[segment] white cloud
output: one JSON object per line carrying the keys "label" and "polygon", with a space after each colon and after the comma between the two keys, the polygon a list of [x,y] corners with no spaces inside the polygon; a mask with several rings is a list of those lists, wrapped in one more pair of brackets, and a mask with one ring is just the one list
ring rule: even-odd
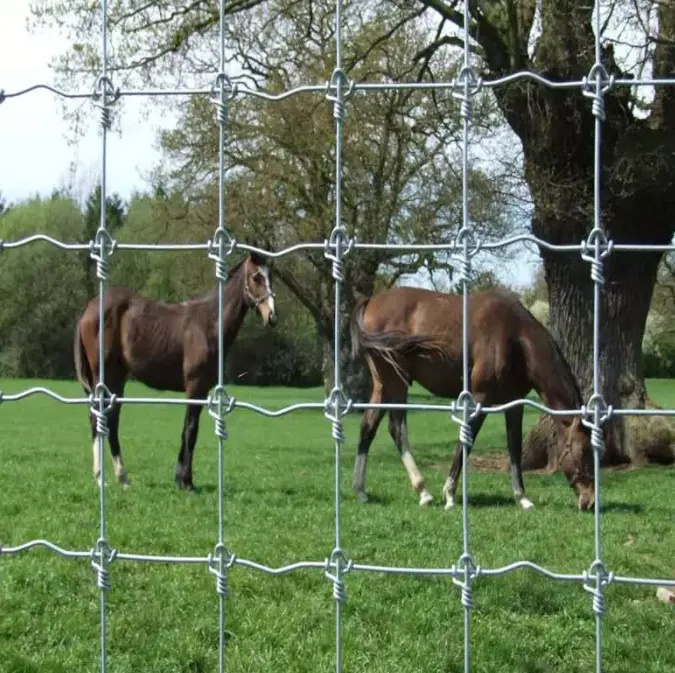
{"label": "white cloud", "polygon": [[[76,182],[89,189],[99,178],[101,167],[101,145],[97,111],[89,102],[79,103],[91,108],[92,122],[87,128],[87,133],[75,147],[67,145],[66,138],[68,127],[55,93],[44,90],[36,90],[14,98],[7,98],[0,106],[0,192],[11,202],[36,193],[46,194],[68,182],[72,164],[76,167]],[[55,33],[29,33],[25,27],[29,13],[29,0],[4,0],[0,9],[0,88],[8,94],[39,84],[53,84],[53,74],[49,67],[50,59],[67,47],[65,40]],[[140,119],[140,109],[147,101],[140,99],[125,100],[120,113],[121,134],[111,133],[108,140],[107,184],[109,192],[118,192],[125,198],[135,189],[141,189],[146,186],[141,174],[153,167],[159,158],[154,146],[158,121],[151,116],[147,121]]]}

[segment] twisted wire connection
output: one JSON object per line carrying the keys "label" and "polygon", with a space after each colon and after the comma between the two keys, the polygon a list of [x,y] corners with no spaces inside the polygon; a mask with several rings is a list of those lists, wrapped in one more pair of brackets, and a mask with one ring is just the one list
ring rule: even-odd
{"label": "twisted wire connection", "polygon": [[600,457],[604,453],[605,445],[604,432],[603,427],[615,412],[611,405],[607,405],[601,394],[597,393],[591,396],[587,404],[582,406],[581,422],[591,430],[591,445],[595,454]]}
{"label": "twisted wire connection", "polygon": [[453,251],[462,251],[462,254],[453,254],[452,258],[459,266],[458,277],[459,283],[468,283],[471,281],[472,267],[471,263],[473,257],[479,253],[483,246],[482,240],[475,240],[472,229],[468,226],[463,226],[460,230],[452,246]]}
{"label": "twisted wire connection", "polygon": [[223,282],[227,280],[226,258],[238,247],[237,242],[224,227],[218,227],[214,234],[214,238],[207,243],[208,258],[215,261],[215,274],[217,279]]}
{"label": "twisted wire connection", "polygon": [[584,571],[583,576],[583,588],[591,594],[593,598],[592,605],[596,617],[602,617],[606,611],[604,596],[604,590],[614,579],[614,573],[607,571],[604,565],[601,561],[596,559],[593,563],[588,571]]}
{"label": "twisted wire connection", "polygon": [[[349,79],[347,75],[342,68],[335,68],[332,73],[329,81],[326,86],[326,99],[333,103],[333,115],[336,120],[343,121],[346,114],[345,104],[353,94],[354,88],[354,81]],[[336,93],[329,93],[332,91]]]}
{"label": "twisted wire connection", "polygon": [[107,419],[110,410],[117,401],[116,395],[112,394],[106,385],[100,382],[96,386],[90,397],[90,411],[96,420],[96,430],[97,434],[105,437],[109,436],[109,431]]}
{"label": "twisted wire connection", "polygon": [[345,282],[343,256],[349,253],[352,249],[354,245],[354,239],[347,240],[345,230],[343,226],[336,226],[332,231],[329,238],[324,243],[325,249],[324,254],[325,258],[332,262],[332,276],[338,282]]}
{"label": "twisted wire connection", "polygon": [[220,72],[217,76],[214,84],[210,92],[210,98],[216,107],[216,116],[219,124],[223,126],[226,125],[228,117],[228,103],[238,94],[238,83],[233,81],[226,73]]}
{"label": "twisted wire connection", "polygon": [[99,281],[103,282],[107,281],[109,268],[108,261],[116,249],[117,243],[105,228],[99,227],[94,238],[89,244],[90,256],[96,263],[96,274]]}
{"label": "twisted wire connection", "polygon": [[223,543],[216,544],[214,552],[210,554],[207,561],[209,570],[216,578],[216,591],[219,596],[226,597],[230,595],[230,591],[227,582],[227,572],[236,562],[235,556],[231,554]]}
{"label": "twisted wire connection", "polygon": [[341,419],[351,411],[352,407],[352,400],[346,398],[342,387],[334,387],[329,396],[324,403],[324,415],[332,424],[332,437],[335,442],[344,443],[345,439],[343,424]]}
{"label": "twisted wire connection", "polygon": [[481,573],[481,567],[476,565],[472,557],[469,553],[463,553],[460,557],[456,565],[453,565],[452,570],[453,575],[452,580],[453,584],[461,589],[461,604],[467,611],[474,607],[472,591],[472,584],[473,580],[477,579]]}
{"label": "twisted wire connection", "polygon": [[605,110],[604,95],[614,86],[615,82],[614,75],[609,76],[603,64],[599,62],[594,64],[589,73],[582,81],[582,94],[592,100],[592,114],[603,123],[606,119]]}
{"label": "twisted wire connection", "polygon": [[115,88],[110,78],[106,75],[102,75],[97,78],[92,98],[95,102],[100,114],[100,124],[106,130],[110,130],[112,121],[112,112],[111,107],[120,97],[120,88]]}
{"label": "twisted wire connection", "polygon": [[[581,243],[581,258],[591,264],[591,277],[594,283],[601,285],[604,284],[603,265],[603,261],[612,251],[614,247],[613,242],[608,240],[604,231],[598,227],[594,227],[586,240]],[[593,254],[589,254],[589,250],[593,250]]]}
{"label": "twisted wire connection", "polygon": [[460,115],[463,120],[470,121],[472,117],[472,98],[482,89],[483,83],[482,79],[476,76],[475,70],[470,66],[466,65],[461,68],[457,77],[452,84],[452,97],[460,101]]}
{"label": "twisted wire connection", "polygon": [[[333,584],[333,599],[340,604],[344,604],[347,600],[346,587],[343,577],[353,568],[353,561],[349,559],[341,548],[337,547],[331,552],[330,557],[325,561],[324,568],[324,574]],[[334,572],[330,572],[330,568],[334,568]]]}
{"label": "twisted wire connection", "polygon": [[[451,409],[451,417],[460,427],[459,439],[463,445],[470,449],[473,443],[473,433],[469,421],[483,413],[483,409],[480,403],[477,404],[471,392],[464,389],[453,403]],[[458,415],[461,410],[463,412],[463,416]]]}
{"label": "twisted wire connection", "polygon": [[99,538],[96,543],[95,547],[91,551],[91,565],[97,574],[97,585],[100,590],[107,591],[111,588],[110,576],[107,568],[115,559],[117,555],[117,550],[110,547],[107,541],[103,538]]}
{"label": "twisted wire connection", "polygon": [[235,406],[236,402],[235,397],[230,397],[223,385],[220,384],[214,387],[213,393],[208,397],[208,413],[215,422],[215,434],[220,439],[227,439],[227,433],[225,423],[225,416],[231,412]]}

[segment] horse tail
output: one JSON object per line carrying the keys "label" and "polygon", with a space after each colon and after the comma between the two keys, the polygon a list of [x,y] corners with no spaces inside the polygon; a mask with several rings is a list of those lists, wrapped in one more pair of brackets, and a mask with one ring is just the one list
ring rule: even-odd
{"label": "horse tail", "polygon": [[352,357],[356,357],[361,351],[373,351],[378,353],[397,373],[408,384],[410,376],[403,370],[400,361],[401,357],[412,354],[419,355],[423,357],[445,357],[447,346],[446,341],[440,336],[424,334],[411,334],[403,331],[369,332],[363,327],[363,316],[369,298],[359,300],[353,313],[350,328],[352,347]]}
{"label": "horse tail", "polygon": [[361,351],[361,335],[364,333],[362,327],[363,315],[370,297],[354,291],[356,303],[352,315],[350,325],[351,357],[353,361],[357,358]]}
{"label": "horse tail", "polygon": [[73,352],[76,376],[78,380],[88,394],[93,393],[93,377],[91,369],[84,347],[81,335],[81,330],[79,320],[75,329]]}

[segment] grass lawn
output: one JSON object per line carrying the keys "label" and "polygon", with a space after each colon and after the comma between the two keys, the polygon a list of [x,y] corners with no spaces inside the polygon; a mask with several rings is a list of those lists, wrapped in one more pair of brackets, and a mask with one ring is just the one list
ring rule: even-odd
{"label": "grass lawn", "polygon": [[[226,540],[235,556],[275,567],[302,560],[323,561],[334,547],[334,452],[329,423],[320,412],[302,411],[275,419],[238,409],[229,416],[226,449]],[[91,447],[86,410],[37,396],[0,406],[0,543],[8,548],[41,537],[68,549],[90,550],[98,537],[98,492],[92,476]],[[345,418],[346,441],[342,459],[342,546],[353,561],[363,564],[450,568],[462,552],[461,507],[445,512],[440,496],[458,429],[443,413],[410,412],[409,431],[412,448],[437,505],[420,509],[384,422],[371,450],[367,481],[372,503],[358,505],[350,488],[360,415]],[[195,494],[178,493],[172,481],[184,408],[136,405],[124,408],[120,425],[123,453],[133,486],[123,491],[114,481],[107,447],[107,537],[112,546],[123,552],[200,556],[211,554],[217,539],[217,452],[212,420],[204,413],[194,463]],[[112,588],[108,593],[109,671],[117,673],[195,673],[217,670],[218,604],[214,579],[205,565],[142,564],[116,560],[110,568]],[[99,594],[89,560],[65,559],[48,550],[36,549],[12,556],[0,555],[0,673],[98,671],[100,657]],[[525,569],[502,576],[481,578],[475,583],[472,619],[472,671],[479,673],[580,673],[595,670],[595,630],[591,596],[577,583],[557,583]],[[455,673],[463,670],[463,614],[459,591],[450,578],[418,577],[352,572],[346,576],[347,596],[343,621],[343,671],[371,673]],[[250,673],[334,671],[335,628],[332,586],[321,570],[303,570],[276,577],[236,565],[229,574],[227,670]],[[472,468],[469,472],[471,548],[476,562],[487,569],[526,559],[558,572],[581,573],[594,559],[593,515],[576,511],[575,499],[563,476],[525,473],[526,489],[536,508],[523,512],[512,500],[509,474]],[[675,578],[675,469],[650,466],[644,469],[602,472],[602,558],[616,575]],[[607,588],[603,654],[606,673],[672,673],[675,669],[675,611],[655,599],[655,588],[612,584]],[[324,397],[320,390],[233,388],[229,391],[238,398],[272,408]],[[506,451],[502,417],[489,417],[477,441],[474,455]],[[40,383],[70,397],[82,395],[75,383],[4,380],[0,389],[9,394]],[[675,407],[675,383],[652,380],[649,393],[660,405]],[[157,394],[132,383],[127,395]],[[526,410],[526,431],[538,416]],[[411,402],[429,399],[417,389]]]}

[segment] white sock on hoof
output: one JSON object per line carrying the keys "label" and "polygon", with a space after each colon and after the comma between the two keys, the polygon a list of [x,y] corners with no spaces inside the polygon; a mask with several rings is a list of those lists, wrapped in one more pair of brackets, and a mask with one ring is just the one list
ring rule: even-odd
{"label": "white sock on hoof", "polygon": [[428,506],[433,500],[433,496],[425,489],[423,489],[420,495],[419,506]]}
{"label": "white sock on hoof", "polygon": [[534,505],[528,498],[524,497],[522,497],[519,502],[523,509],[530,509],[534,507]]}

